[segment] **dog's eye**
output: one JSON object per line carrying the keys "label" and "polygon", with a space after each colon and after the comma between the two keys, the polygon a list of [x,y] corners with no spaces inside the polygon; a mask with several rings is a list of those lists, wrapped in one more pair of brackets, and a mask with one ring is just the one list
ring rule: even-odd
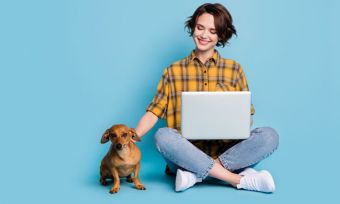
{"label": "dog's eye", "polygon": [[123,137],[127,137],[127,133],[123,133],[122,137],[123,135]]}
{"label": "dog's eye", "polygon": [[113,138],[117,137],[116,136],[116,134],[112,133],[109,135]]}

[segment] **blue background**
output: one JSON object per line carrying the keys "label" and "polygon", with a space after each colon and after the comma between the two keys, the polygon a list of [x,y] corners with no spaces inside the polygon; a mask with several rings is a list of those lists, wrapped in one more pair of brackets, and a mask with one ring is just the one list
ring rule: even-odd
{"label": "blue background", "polygon": [[124,123],[134,128],[155,94],[157,84],[165,67],[189,54],[195,45],[184,29],[184,22],[203,1],[189,0],[153,1],[149,0],[101,1],[48,1],[40,0],[22,1],[14,0],[0,2],[0,127],[0,155],[1,161],[0,188],[0,203],[69,203],[73,202],[90,203],[186,203],[190,202],[205,203],[209,202],[232,203],[275,203],[302,202],[315,203],[339,201],[339,134],[337,130],[339,123],[340,82],[339,43],[339,1],[333,0],[296,1],[292,0],[279,1],[257,0],[219,1],[227,7],[233,16],[238,35],[231,40],[229,46],[219,50],[222,56],[238,61],[244,68],[253,97],[253,102],[256,109],[255,126],[272,126],[280,133],[280,148],[273,155],[259,164],[257,169],[267,169],[273,174],[278,190],[272,194],[241,191],[216,183],[202,183],[183,193],[174,193],[174,178],[163,175],[164,162],[153,146],[153,135],[157,128],[164,126],[164,121],[160,121],[143,139],[139,145],[143,154],[140,176],[148,190],[136,191],[131,184],[123,182],[119,193],[115,195],[108,194],[110,187],[102,187],[98,182],[100,161],[109,148],[109,144],[102,145],[98,142],[106,128],[116,123]]}

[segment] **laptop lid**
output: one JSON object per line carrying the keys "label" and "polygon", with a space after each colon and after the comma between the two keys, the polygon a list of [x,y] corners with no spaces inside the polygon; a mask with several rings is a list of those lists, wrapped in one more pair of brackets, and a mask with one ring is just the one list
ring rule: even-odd
{"label": "laptop lid", "polygon": [[181,121],[181,128],[182,134],[185,138],[193,140],[227,139],[245,139],[249,137],[250,133],[250,121],[251,93],[243,91],[244,92],[182,92],[181,113],[182,114]]}

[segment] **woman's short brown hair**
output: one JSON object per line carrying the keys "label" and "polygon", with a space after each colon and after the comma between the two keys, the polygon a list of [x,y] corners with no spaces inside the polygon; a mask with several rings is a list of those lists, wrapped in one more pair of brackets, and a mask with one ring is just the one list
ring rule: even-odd
{"label": "woman's short brown hair", "polygon": [[237,36],[236,31],[232,23],[232,17],[227,9],[222,5],[218,3],[213,4],[209,3],[206,3],[197,8],[193,15],[189,17],[190,18],[186,21],[185,26],[188,30],[188,32],[192,37],[194,32],[197,20],[198,17],[205,13],[208,13],[214,16],[214,22],[217,35],[219,39],[216,46],[220,46],[224,47],[227,42],[232,36],[233,34]]}

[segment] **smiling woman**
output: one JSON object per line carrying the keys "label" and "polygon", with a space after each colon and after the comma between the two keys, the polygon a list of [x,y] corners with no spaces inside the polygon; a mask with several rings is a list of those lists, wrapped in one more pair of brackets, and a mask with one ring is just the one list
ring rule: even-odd
{"label": "smiling woman", "polygon": [[[199,7],[185,24],[196,46],[189,56],[172,64],[165,69],[162,77],[157,87],[157,93],[148,107],[147,111],[138,124],[136,131],[139,136],[146,134],[155,124],[159,118],[167,120],[167,127],[159,129],[155,135],[157,149],[165,159],[168,165],[166,169],[167,173],[176,173],[175,191],[183,191],[202,181],[209,176],[213,177],[226,182],[239,189],[243,189],[267,192],[273,192],[275,188],[274,180],[268,171],[258,172],[251,168],[242,170],[259,162],[274,152],[278,145],[278,134],[271,128],[257,128],[252,131],[248,139],[235,141],[227,140],[187,140],[181,134],[181,93],[188,91],[249,91],[247,81],[241,65],[233,60],[222,58],[214,46],[224,46],[232,36],[237,34],[232,22],[232,17],[226,8],[220,4],[211,4],[207,3]],[[250,113],[254,114],[253,106]]]}
{"label": "smiling woman", "polygon": [[203,62],[205,62],[207,58],[213,54],[215,45],[217,44],[219,40],[216,31],[214,24],[214,18],[211,14],[205,13],[203,14],[197,18],[197,22],[195,30],[193,34],[193,38],[195,42],[196,46],[196,50],[198,54],[199,52],[198,58]]}
{"label": "smiling woman", "polygon": [[232,36],[236,34],[236,30],[233,24],[232,17],[227,9],[223,5],[219,4],[211,4],[207,3],[200,6],[194,13],[186,22],[186,27],[189,33],[193,38],[196,45],[196,53],[201,62],[205,63],[208,58],[213,55],[215,46],[220,46],[224,47],[225,45]]}
{"label": "smiling woman", "polygon": [[[186,26],[191,37],[193,35],[195,30],[195,26],[198,30],[210,29],[211,34],[215,34],[219,37],[216,46],[220,46],[224,47],[227,42],[232,36],[232,35],[236,35],[236,31],[232,23],[233,23],[232,17],[222,4],[204,4],[196,10],[192,16],[190,16],[188,21],[186,21]],[[206,28],[201,24],[201,20],[207,27]]]}

